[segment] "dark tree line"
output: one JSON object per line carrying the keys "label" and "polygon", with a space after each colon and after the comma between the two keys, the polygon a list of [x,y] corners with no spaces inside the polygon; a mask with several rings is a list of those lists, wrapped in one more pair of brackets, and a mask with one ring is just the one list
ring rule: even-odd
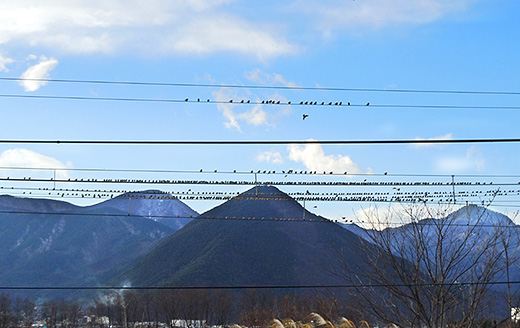
{"label": "dark tree line", "polygon": [[0,328],[21,327],[29,327],[36,322],[44,324],[47,328],[106,327],[121,327],[128,328],[165,326],[171,328],[178,326],[197,328],[211,326],[229,326],[236,323],[247,327],[268,327],[274,318],[302,318],[313,312],[319,313],[329,321],[344,316],[358,320],[365,319],[346,305],[352,304],[352,299],[340,298],[332,292],[315,292],[304,295],[275,295],[272,291],[254,289],[232,292],[225,290],[182,290],[166,289],[157,291],[111,291],[98,295],[87,307],[75,302],[62,300],[49,300],[38,306],[30,299],[12,299],[6,294],[0,294]]}

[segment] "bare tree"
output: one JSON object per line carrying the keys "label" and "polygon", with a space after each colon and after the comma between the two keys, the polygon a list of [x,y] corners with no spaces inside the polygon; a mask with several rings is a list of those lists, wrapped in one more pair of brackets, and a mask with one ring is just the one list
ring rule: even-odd
{"label": "bare tree", "polygon": [[[364,272],[345,262],[347,270],[346,277],[354,284],[366,303],[367,307],[383,321],[407,327],[425,327],[429,328],[450,327],[470,327],[477,319],[485,304],[484,300],[492,284],[504,269],[504,250],[502,246],[507,236],[503,227],[486,224],[486,210],[477,206],[468,207],[452,213],[452,206],[432,207],[422,203],[403,208],[404,215],[398,215],[390,208],[382,214],[376,210],[368,213],[365,221],[371,223],[374,229],[368,230],[366,237],[375,247],[367,247],[366,268]],[[389,228],[389,222],[395,222],[397,216],[405,224],[398,228]],[[388,227],[380,231],[381,226]]]}
{"label": "bare tree", "polygon": [[14,317],[12,309],[12,303],[10,298],[9,295],[5,294],[0,294],[0,328],[4,328],[10,327],[14,320]]}
{"label": "bare tree", "polygon": [[21,328],[22,327],[31,327],[36,319],[36,306],[33,300],[29,298],[17,298],[15,301],[15,312],[17,316],[17,320]]}

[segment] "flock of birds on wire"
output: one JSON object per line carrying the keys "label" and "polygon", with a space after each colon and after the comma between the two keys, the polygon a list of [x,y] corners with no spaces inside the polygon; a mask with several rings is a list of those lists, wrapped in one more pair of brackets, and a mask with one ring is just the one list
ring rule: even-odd
{"label": "flock of birds on wire", "polygon": [[[343,101],[337,102],[330,102],[332,101],[327,102],[321,101],[323,102],[311,101],[302,101],[294,103],[292,101],[282,102],[280,100],[274,101],[276,100],[263,100],[259,102],[251,102],[251,100],[245,100],[243,99],[239,101],[235,101],[232,99],[228,101],[228,103],[251,104],[259,104],[282,105],[309,105],[314,106],[318,105],[323,106],[344,106]],[[310,116],[307,114],[303,114],[302,119],[304,120]],[[189,98],[185,98],[184,102],[190,102]],[[347,102],[345,106],[351,106],[351,102]],[[201,102],[201,98],[197,98],[196,102]],[[370,106],[370,102],[368,102],[363,106]],[[209,98],[205,102],[212,102]],[[353,105],[356,106],[362,106],[360,105]]]}

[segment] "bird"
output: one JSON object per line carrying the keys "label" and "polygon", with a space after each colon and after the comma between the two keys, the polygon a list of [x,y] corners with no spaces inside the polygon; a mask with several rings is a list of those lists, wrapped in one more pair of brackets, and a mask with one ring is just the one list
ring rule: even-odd
{"label": "bird", "polygon": [[305,120],[309,115],[305,114],[303,114],[303,118],[301,119]]}
{"label": "bird", "polygon": [[351,104],[352,103],[348,102],[347,105],[350,106]]}
{"label": "bird", "polygon": [[367,101],[366,106],[369,106],[371,104],[368,102]]}
{"label": "bird", "polygon": [[185,98],[185,102],[188,102],[189,99],[187,98]]}

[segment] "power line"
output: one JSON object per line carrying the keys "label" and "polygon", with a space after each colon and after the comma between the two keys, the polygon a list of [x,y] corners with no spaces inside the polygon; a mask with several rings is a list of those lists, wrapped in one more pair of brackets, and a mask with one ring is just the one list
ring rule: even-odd
{"label": "power line", "polygon": [[429,287],[458,287],[471,286],[494,285],[520,284],[520,281],[515,281],[478,282],[463,282],[441,283],[427,283],[405,284],[393,283],[386,284],[376,283],[344,284],[320,284],[298,285],[240,285],[232,286],[228,285],[218,286],[0,286],[0,290],[212,290],[225,289],[229,290],[236,289],[319,289],[326,288],[330,289],[337,288],[377,288],[400,287],[420,287],[424,288]]}
{"label": "power line", "polygon": [[264,145],[315,144],[330,144],[343,145],[348,144],[352,145],[363,144],[447,144],[474,143],[516,143],[520,142],[520,138],[476,138],[474,139],[433,139],[429,140],[407,139],[381,140],[287,140],[217,140],[219,141],[211,140],[45,140],[27,139],[23,140],[7,139],[0,140],[0,144],[84,144],[99,145],[103,144],[108,145]]}
{"label": "power line", "polygon": [[513,186],[520,186],[520,182],[504,182],[494,183],[463,181],[448,182],[436,181],[431,182],[425,181],[352,181],[260,181],[238,180],[195,180],[173,179],[144,179],[122,178],[72,178],[64,179],[23,177],[23,178],[0,177],[0,181],[19,182],[26,182],[65,183],[129,184],[168,185],[228,185],[239,186],[243,185],[247,186],[268,185],[303,186],[330,186],[371,187],[449,187],[453,186],[474,187]]}
{"label": "power line", "polygon": [[114,101],[127,102],[174,103],[211,104],[258,105],[289,106],[321,107],[325,108],[334,107],[338,107],[347,108],[351,107],[366,108],[388,108],[417,109],[465,109],[488,110],[520,110],[520,106],[478,106],[456,105],[433,105],[387,104],[375,104],[371,103],[357,104],[339,101],[332,102],[328,101],[303,101],[295,102],[289,101],[285,102],[268,100],[260,101],[254,101],[242,99],[236,100],[231,99],[227,101],[213,100],[208,99],[204,100],[199,98],[191,100],[187,98],[181,99],[149,98],[108,97],[74,96],[35,95],[19,94],[0,94],[0,98],[14,98],[37,99],[72,100]]}
{"label": "power line", "polygon": [[[329,172],[301,170],[296,170],[292,169],[288,170],[209,170],[200,169],[196,170],[176,170],[154,169],[122,169],[100,168],[76,168],[54,167],[28,167],[0,166],[0,170],[20,170],[43,171],[67,171],[100,172],[115,172],[138,173],[160,173],[203,174],[242,174],[249,175],[253,174],[264,175],[292,175],[296,176],[303,175],[323,175],[327,176],[334,175],[344,176],[345,172]],[[384,173],[348,173],[347,176],[368,176],[372,177],[376,176],[399,177],[443,177],[450,178],[453,176],[456,178],[520,178],[519,174],[445,174],[403,173],[395,173],[388,172]]]}
{"label": "power line", "polygon": [[485,95],[520,95],[520,92],[508,91],[492,91],[486,90],[482,91],[468,90],[443,90],[411,89],[391,89],[369,88],[354,88],[332,87],[324,87],[288,86],[274,86],[226,84],[188,83],[156,82],[130,81],[91,80],[71,79],[43,79],[31,78],[9,77],[0,77],[0,80],[7,81],[16,81],[20,82],[25,81],[46,82],[65,83],[123,85],[148,86],[188,87],[205,88],[224,88],[247,89],[267,89],[290,90],[328,91],[368,92],[403,93],[425,93],[448,94],[462,94]]}
{"label": "power line", "polygon": [[[181,219],[198,220],[221,221],[250,221],[270,223],[274,222],[297,223],[307,223],[350,224],[375,226],[394,227],[398,227],[413,224],[420,226],[438,226],[435,222],[428,220],[411,221],[407,222],[377,222],[358,220],[354,220],[343,218],[328,219],[319,215],[309,216],[305,218],[299,217],[267,217],[245,216],[212,216],[203,214],[194,216],[178,215],[137,214],[127,213],[98,213],[88,212],[88,209],[96,205],[86,206],[84,213],[82,207],[77,212],[65,211],[0,210],[0,215],[20,215],[43,216],[55,216],[60,217],[64,216],[93,218],[97,217],[104,218],[110,218],[151,219],[155,220],[162,219]],[[497,224],[481,222],[469,223],[450,222],[444,224],[445,227],[479,228],[520,229],[520,225],[518,225],[513,222],[505,224]],[[452,203],[447,202],[439,205],[455,205]],[[251,200],[258,200],[251,197]],[[461,201],[458,205],[463,205]]]}

